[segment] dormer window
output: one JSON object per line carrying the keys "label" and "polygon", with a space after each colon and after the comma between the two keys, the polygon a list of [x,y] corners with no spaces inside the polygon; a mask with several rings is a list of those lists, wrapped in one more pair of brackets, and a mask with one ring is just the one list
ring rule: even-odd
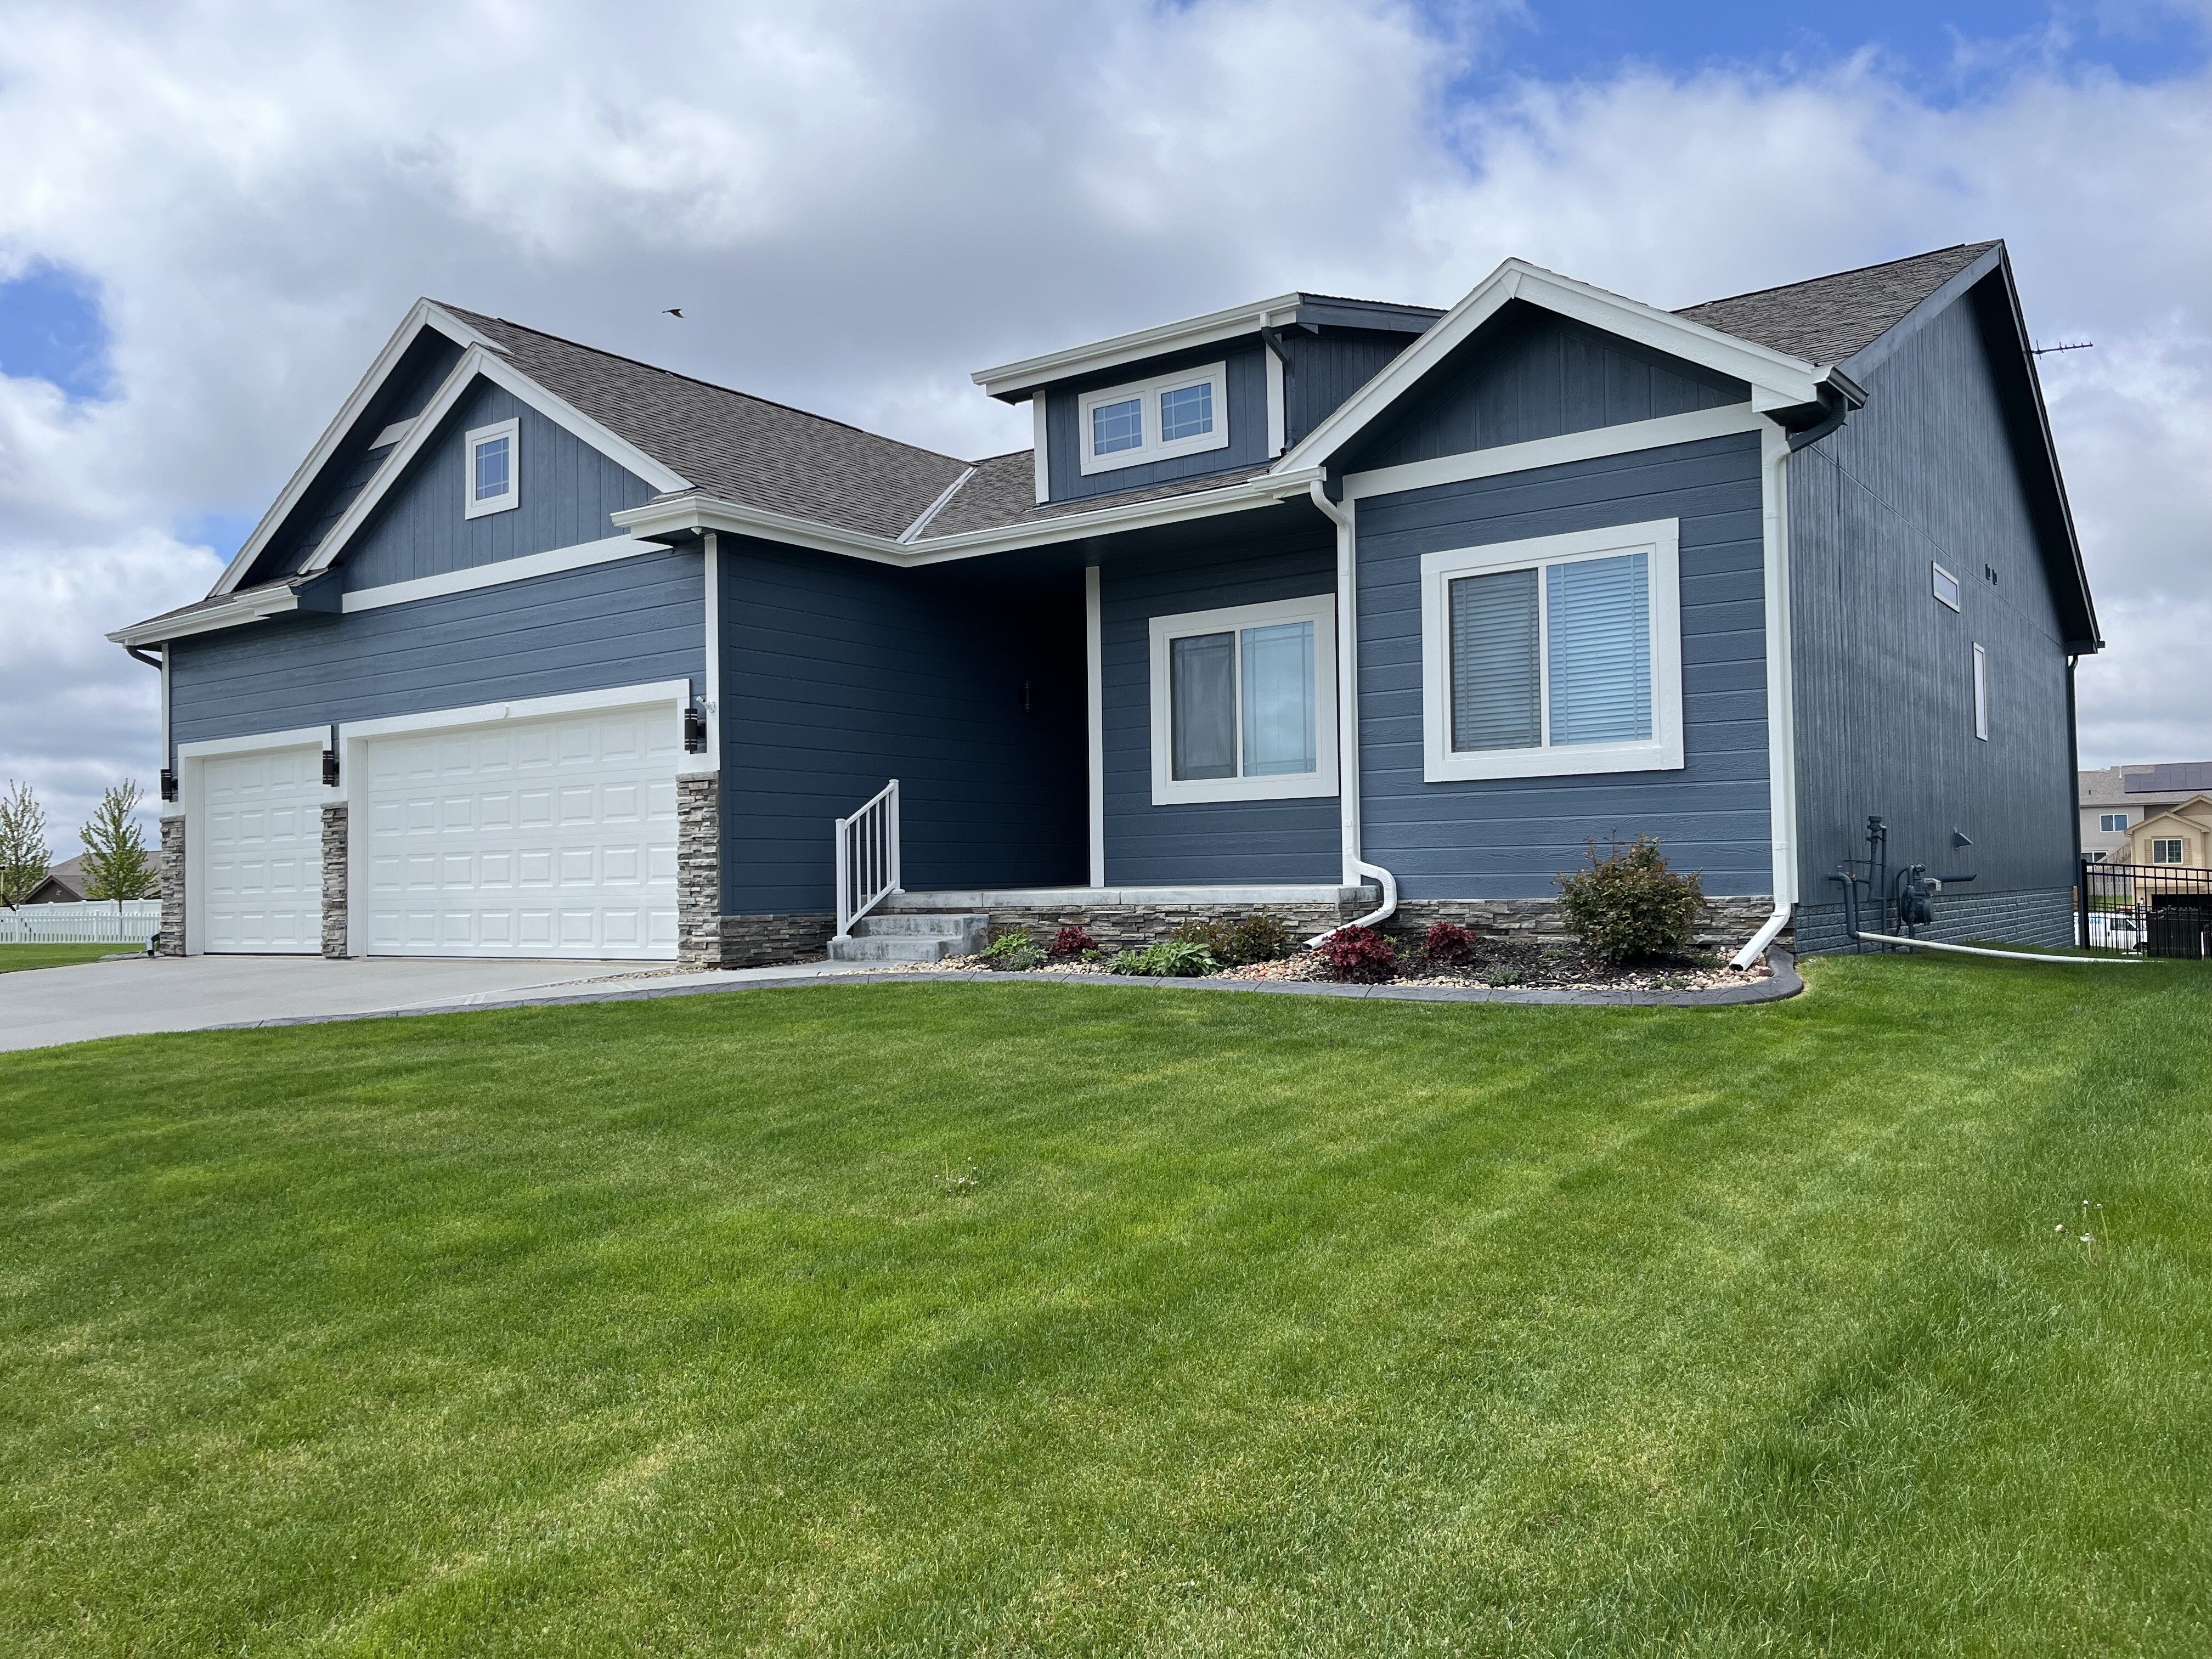
{"label": "dormer window", "polygon": [[519,506],[519,419],[469,430],[465,436],[465,516],[471,519]]}
{"label": "dormer window", "polygon": [[1080,395],[1078,410],[1080,472],[1087,474],[1158,461],[1228,446],[1225,363],[1216,362],[1138,382],[1099,389]]}

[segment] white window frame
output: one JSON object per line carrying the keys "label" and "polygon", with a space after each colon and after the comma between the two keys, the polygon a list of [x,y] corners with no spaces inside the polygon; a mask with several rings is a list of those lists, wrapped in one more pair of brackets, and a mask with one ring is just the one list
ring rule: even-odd
{"label": "white window frame", "polygon": [[[1955,612],[1962,612],[1962,589],[1959,578],[1938,562],[1931,562],[1931,593],[1936,600]],[[1948,594],[1944,588],[1947,582],[1949,589]]]}
{"label": "white window frame", "polygon": [[1972,647],[1972,684],[1974,735],[1978,740],[1987,741],[1990,734],[1989,730],[1987,685],[1987,659],[1984,647],[1976,642]]}
{"label": "white window frame", "polygon": [[[1149,623],[1152,777],[1153,805],[1335,797],[1339,791],[1335,641],[1335,595],[1325,593],[1306,598],[1152,617]],[[1313,773],[1178,781],[1173,775],[1170,643],[1174,639],[1301,622],[1313,623],[1316,769]],[[1243,711],[1242,702],[1243,651],[1234,653],[1238,691],[1236,725],[1241,768]]]}
{"label": "white window frame", "polygon": [[[2154,837],[2150,843],[2153,864],[2173,867],[2185,866],[2186,848],[2184,839],[2180,837]],[[2160,858],[2160,850],[2168,847],[2173,849],[2176,856],[2170,860]]]}
{"label": "white window frame", "polygon": [[[468,430],[464,440],[463,479],[465,518],[474,519],[519,507],[520,485],[519,417]],[[504,436],[508,441],[508,488],[503,495],[480,501],[476,497],[477,450],[481,443]]]}
{"label": "white window frame", "polygon": [[2129,827],[2128,813],[2123,812],[2100,814],[2100,833],[2119,833],[2126,831]]}
{"label": "white window frame", "polygon": [[[1079,394],[1077,404],[1077,443],[1080,473],[1089,475],[1226,447],[1230,441],[1225,360]],[[1170,441],[1161,440],[1160,395],[1203,383],[1212,385],[1214,425],[1210,432]],[[1133,399],[1141,400],[1145,422],[1144,441],[1137,447],[1099,457],[1093,453],[1092,410],[1097,406]]]}
{"label": "white window frame", "polygon": [[[1677,769],[1684,766],[1678,519],[1671,519],[1430,553],[1421,559],[1424,776],[1427,782]],[[1449,583],[1462,577],[1639,553],[1650,556],[1653,737],[1629,743],[1553,745],[1550,742],[1550,650],[1548,616],[1539,610],[1541,745],[1521,749],[1458,751],[1452,750]]]}

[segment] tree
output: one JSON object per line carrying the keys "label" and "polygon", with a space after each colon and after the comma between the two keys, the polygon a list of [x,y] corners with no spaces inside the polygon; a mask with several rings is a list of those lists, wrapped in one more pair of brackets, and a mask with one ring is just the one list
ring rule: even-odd
{"label": "tree", "polygon": [[127,780],[106,790],[92,819],[81,829],[88,898],[121,902],[145,898],[157,891],[158,876],[143,838],[143,830],[133,816],[143,795],[135,781]]}
{"label": "tree", "polygon": [[46,877],[51,861],[51,848],[47,842],[45,813],[27,783],[11,779],[7,793],[0,795],[0,903],[12,909],[20,907]]}

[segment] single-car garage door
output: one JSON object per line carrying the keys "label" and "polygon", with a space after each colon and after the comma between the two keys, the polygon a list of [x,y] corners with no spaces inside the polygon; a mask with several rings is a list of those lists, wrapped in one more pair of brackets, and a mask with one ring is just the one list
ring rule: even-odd
{"label": "single-car garage door", "polygon": [[198,837],[187,831],[187,848],[197,839],[202,873],[201,949],[213,952],[317,954],[320,949],[320,812],[322,750],[304,746],[208,758],[201,769],[204,825]]}
{"label": "single-car garage door", "polygon": [[368,742],[367,949],[370,954],[674,959],[677,942],[677,724],[663,708],[516,720],[459,732],[392,736]]}

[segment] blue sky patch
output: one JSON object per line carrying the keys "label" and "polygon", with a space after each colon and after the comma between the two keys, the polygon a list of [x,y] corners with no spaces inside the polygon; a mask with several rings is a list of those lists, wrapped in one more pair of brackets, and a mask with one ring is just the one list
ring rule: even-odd
{"label": "blue sky patch", "polygon": [[111,388],[110,338],[95,286],[85,276],[58,265],[38,264],[16,279],[0,283],[0,374],[46,380],[75,399],[107,397]]}

